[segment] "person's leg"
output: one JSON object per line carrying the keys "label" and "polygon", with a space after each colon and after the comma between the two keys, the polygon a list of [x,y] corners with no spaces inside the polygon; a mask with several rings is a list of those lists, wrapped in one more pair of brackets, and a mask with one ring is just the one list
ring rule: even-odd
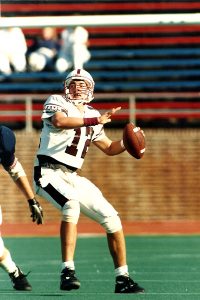
{"label": "person's leg", "polygon": [[[77,199],[76,192],[74,189],[72,180],[70,174],[67,175],[58,170],[59,171],[37,167],[39,169],[35,169],[35,181],[41,184],[44,177],[46,186],[35,187],[37,194],[50,202],[57,208],[62,212],[62,218],[60,228],[61,256],[62,256],[60,289],[65,290],[78,289],[80,286],[80,281],[75,277],[74,254],[76,245],[77,233],[77,224],[80,212],[80,205]],[[38,175],[43,177],[39,177],[39,181],[37,178]],[[48,182],[46,181],[48,177]]]}
{"label": "person's leg", "polygon": [[7,75],[10,75],[12,72],[10,65],[8,56],[4,53],[1,53],[0,51],[0,72]]}
{"label": "person's leg", "polygon": [[61,223],[60,232],[61,244],[62,260],[63,262],[68,261],[72,261],[74,258],[74,254],[76,245],[77,235],[77,226],[76,224],[63,221]]}
{"label": "person's leg", "polygon": [[61,276],[60,289],[62,290],[66,290],[77,289],[80,287],[80,283],[75,274],[74,257],[75,250],[76,246],[77,234],[77,225],[71,222],[67,222],[63,221],[61,222],[60,233],[61,244],[62,260],[62,267]]}
{"label": "person's leg", "polygon": [[[2,253],[0,257],[0,267],[6,271],[8,273],[12,273],[16,271],[17,269],[16,265],[12,259],[11,255],[8,249],[3,246],[3,250],[0,252]],[[1,246],[2,244],[2,238],[1,240]]]}
{"label": "person's leg", "polygon": [[18,290],[27,291],[31,291],[32,289],[32,288],[26,277],[28,275],[24,275],[20,268],[18,267],[12,259],[11,255],[8,249],[4,248],[4,251],[1,257],[0,258],[0,267],[5,270],[8,274],[10,278],[14,289]]}
{"label": "person's leg", "polygon": [[[22,290],[31,291],[32,289],[31,285],[29,283],[26,278],[26,277],[20,269],[15,263],[12,259],[11,255],[8,249],[6,248],[5,248],[3,240],[1,236],[0,237],[0,267],[6,271],[10,277],[12,284],[14,289],[18,290]],[[1,205],[0,208],[0,225],[2,224],[2,220]]]}
{"label": "person's leg", "polygon": [[107,233],[107,237],[109,249],[112,257],[115,268],[116,282],[115,289],[115,293],[143,293],[144,289],[131,279],[128,272],[128,268],[126,260],[126,247],[125,240],[123,232],[123,230],[119,230],[119,231],[111,233]]}
{"label": "person's leg", "polygon": [[126,248],[124,236],[123,231],[122,229],[118,231],[113,233],[107,233],[107,237],[109,249],[114,263],[115,268],[118,268],[126,265]]}
{"label": "person's leg", "polygon": [[115,291],[117,293],[141,293],[145,290],[132,280],[129,276],[127,263],[126,258],[126,246],[121,221],[116,210],[113,207],[103,196],[99,189],[92,183],[86,179],[81,179],[81,181],[85,180],[82,190],[80,202],[81,206],[81,212],[90,218],[94,220],[100,224],[106,230],[109,249],[114,263],[116,280]]}
{"label": "person's leg", "polygon": [[45,67],[46,63],[46,59],[45,59],[44,55],[42,55],[39,51],[35,51],[31,53],[30,54],[28,57],[28,65],[31,71],[35,72],[42,71]]}
{"label": "person's leg", "polygon": [[17,72],[25,72],[26,70],[26,57],[24,53],[22,51],[21,53],[14,51],[10,57],[10,61],[16,73]]}

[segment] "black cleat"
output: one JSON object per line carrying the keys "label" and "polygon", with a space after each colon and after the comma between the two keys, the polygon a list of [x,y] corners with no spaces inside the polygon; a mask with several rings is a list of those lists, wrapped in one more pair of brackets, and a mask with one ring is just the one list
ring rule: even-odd
{"label": "black cleat", "polygon": [[80,285],[80,283],[76,276],[75,275],[75,271],[73,270],[67,269],[69,268],[64,268],[61,273],[61,277],[60,288],[62,290],[66,290],[68,291],[74,289],[79,289]]}
{"label": "black cleat", "polygon": [[14,289],[22,291],[31,291],[32,289],[32,288],[27,279],[26,280],[27,275],[23,274],[23,273],[19,268],[18,266],[17,269],[15,272],[11,273],[9,273],[10,278]]}
{"label": "black cleat", "polygon": [[117,276],[116,281],[115,289],[115,293],[143,293],[145,292],[144,288],[141,287],[128,276]]}

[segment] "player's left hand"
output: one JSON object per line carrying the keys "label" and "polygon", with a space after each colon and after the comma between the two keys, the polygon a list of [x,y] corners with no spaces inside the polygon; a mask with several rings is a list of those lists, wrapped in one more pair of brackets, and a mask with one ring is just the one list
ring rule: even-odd
{"label": "player's left hand", "polygon": [[38,225],[43,223],[43,210],[39,203],[36,199],[30,199],[28,200],[30,211],[31,211],[31,215],[32,221],[37,223]]}

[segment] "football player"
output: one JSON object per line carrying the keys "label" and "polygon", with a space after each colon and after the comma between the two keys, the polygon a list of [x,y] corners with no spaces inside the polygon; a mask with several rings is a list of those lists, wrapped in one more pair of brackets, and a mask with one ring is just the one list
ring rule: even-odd
{"label": "football player", "polygon": [[125,149],[122,141],[112,141],[106,135],[104,131],[103,125],[111,121],[111,117],[121,108],[119,107],[115,108],[101,115],[98,111],[93,108],[89,104],[93,98],[94,84],[92,76],[86,71],[82,69],[76,69],[69,73],[64,82],[64,95],[51,95],[45,102],[42,116],[43,122],[39,148],[37,152],[34,170],[34,176],[36,193],[46,199],[62,212],[62,217],[60,231],[62,259],[60,285],[61,290],[79,289],[80,283],[75,273],[74,256],[77,234],[77,224],[79,217],[80,211],[103,226],[107,234],[108,246],[114,263],[116,279],[115,289],[115,293],[141,293],[145,290],[131,279],[128,272],[128,268],[126,260],[126,249],[124,236],[121,221],[117,212],[102,194],[100,190],[90,181],[84,177],[78,175],[76,170],[81,169],[86,154],[91,142],[106,154],[111,156],[122,153]]}
{"label": "football player", "polygon": [[[12,130],[5,126],[0,126],[0,162],[4,168],[22,192],[27,200],[31,213],[32,220],[38,224],[42,224],[43,218],[43,214],[41,206],[35,198],[34,194],[24,170],[20,162],[15,156],[15,147],[16,141],[15,136]],[[32,288],[26,277],[27,275],[23,274],[22,270],[18,267],[12,259],[10,252],[4,245],[2,237],[0,235],[0,267],[4,269],[9,275],[14,289],[19,290],[27,291],[31,291]],[[1,206],[0,209],[0,226],[2,223],[2,217]]]}

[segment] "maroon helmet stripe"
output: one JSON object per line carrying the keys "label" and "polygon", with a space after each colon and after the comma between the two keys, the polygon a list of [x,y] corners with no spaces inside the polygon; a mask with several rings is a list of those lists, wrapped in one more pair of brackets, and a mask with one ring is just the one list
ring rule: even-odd
{"label": "maroon helmet stripe", "polygon": [[77,69],[77,74],[80,75],[81,69]]}

